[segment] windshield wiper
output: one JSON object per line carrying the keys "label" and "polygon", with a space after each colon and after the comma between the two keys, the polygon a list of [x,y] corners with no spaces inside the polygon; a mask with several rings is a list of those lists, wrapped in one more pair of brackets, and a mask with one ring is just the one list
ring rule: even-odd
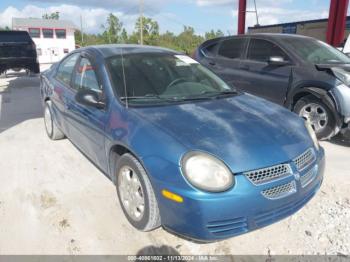
{"label": "windshield wiper", "polygon": [[181,100],[184,101],[188,101],[203,100],[214,99],[222,96],[233,95],[237,95],[238,93],[237,91],[233,90],[229,90],[225,91],[221,91],[217,92],[207,91],[203,92],[198,95],[189,96],[180,98],[179,97],[177,101]]}
{"label": "windshield wiper", "polygon": [[158,95],[146,95],[144,96],[133,96],[121,97],[119,98],[123,101],[138,100],[156,100],[169,102],[180,101],[182,100],[175,97],[169,97],[171,98],[162,97]]}

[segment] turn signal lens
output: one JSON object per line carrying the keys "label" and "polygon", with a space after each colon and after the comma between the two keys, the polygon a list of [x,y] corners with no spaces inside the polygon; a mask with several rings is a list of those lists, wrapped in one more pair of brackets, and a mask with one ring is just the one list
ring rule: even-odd
{"label": "turn signal lens", "polygon": [[162,190],[162,194],[164,197],[176,202],[181,203],[183,202],[183,198],[180,196],[167,190]]}

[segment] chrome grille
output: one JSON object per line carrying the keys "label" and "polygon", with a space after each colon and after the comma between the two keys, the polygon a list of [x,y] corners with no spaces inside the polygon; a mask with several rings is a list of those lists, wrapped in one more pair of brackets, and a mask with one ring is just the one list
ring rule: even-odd
{"label": "chrome grille", "polygon": [[267,189],[262,191],[263,196],[264,196],[269,199],[277,199],[285,197],[296,192],[296,185],[295,181],[291,181],[291,182],[274,187]]}
{"label": "chrome grille", "polygon": [[244,173],[244,174],[253,184],[257,185],[265,183],[269,181],[277,179],[288,176],[291,174],[291,169],[289,165],[287,164],[280,164],[282,165],[278,165],[267,168],[252,171]]}
{"label": "chrome grille", "polygon": [[316,159],[315,153],[314,153],[313,149],[309,148],[311,149],[309,149],[295,159],[293,160],[298,170],[299,171],[300,171],[310,166]]}
{"label": "chrome grille", "polygon": [[310,170],[306,173],[300,177],[300,180],[302,187],[305,187],[312,182],[316,175],[317,170],[317,166],[316,166]]}

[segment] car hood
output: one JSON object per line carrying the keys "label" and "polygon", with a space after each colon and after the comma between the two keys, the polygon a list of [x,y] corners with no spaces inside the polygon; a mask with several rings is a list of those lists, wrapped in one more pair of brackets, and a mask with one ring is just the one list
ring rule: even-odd
{"label": "car hood", "polygon": [[333,68],[341,68],[347,71],[350,71],[350,64],[315,64],[316,68],[320,71],[324,71],[329,70]]}
{"label": "car hood", "polygon": [[150,122],[173,137],[175,142],[181,143],[190,151],[195,150],[207,152],[221,159],[236,173],[242,172],[286,162],[294,158],[312,146],[312,142],[301,119],[286,109],[262,99],[245,94],[232,97],[198,102],[156,107],[137,108],[133,109],[142,119]]}

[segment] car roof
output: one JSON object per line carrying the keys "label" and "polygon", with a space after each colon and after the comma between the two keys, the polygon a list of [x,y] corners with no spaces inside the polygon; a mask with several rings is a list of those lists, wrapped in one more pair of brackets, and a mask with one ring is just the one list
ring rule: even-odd
{"label": "car roof", "polygon": [[178,52],[170,49],[160,47],[152,46],[141,45],[129,44],[109,44],[107,45],[97,45],[85,47],[78,49],[79,51],[90,50],[94,50],[98,52],[105,58],[111,57],[116,55],[120,55],[122,51],[124,55],[132,54],[147,53],[154,53],[175,54],[182,54]]}
{"label": "car roof", "polygon": [[246,37],[250,38],[256,36],[260,38],[269,39],[276,39],[274,40],[283,39],[299,38],[306,39],[312,39],[314,38],[302,35],[293,34],[275,33],[246,33],[248,34],[241,35],[229,36],[221,38],[218,39],[226,39],[240,37]]}
{"label": "car roof", "polygon": [[249,33],[251,34],[247,34],[247,36],[259,36],[267,38],[283,39],[290,38],[312,38],[307,36],[294,34],[275,33]]}
{"label": "car roof", "polygon": [[262,39],[269,40],[273,40],[277,42],[281,40],[296,39],[314,39],[314,38],[302,35],[291,34],[275,33],[250,33],[246,34],[230,36],[220,37],[208,40],[204,42],[200,45],[200,48],[205,48],[213,44],[216,44],[222,41],[237,38],[252,38],[256,37]]}
{"label": "car roof", "polygon": [[0,31],[0,41],[1,43],[8,42],[19,42],[21,41],[32,42],[32,40],[28,32],[26,31]]}

